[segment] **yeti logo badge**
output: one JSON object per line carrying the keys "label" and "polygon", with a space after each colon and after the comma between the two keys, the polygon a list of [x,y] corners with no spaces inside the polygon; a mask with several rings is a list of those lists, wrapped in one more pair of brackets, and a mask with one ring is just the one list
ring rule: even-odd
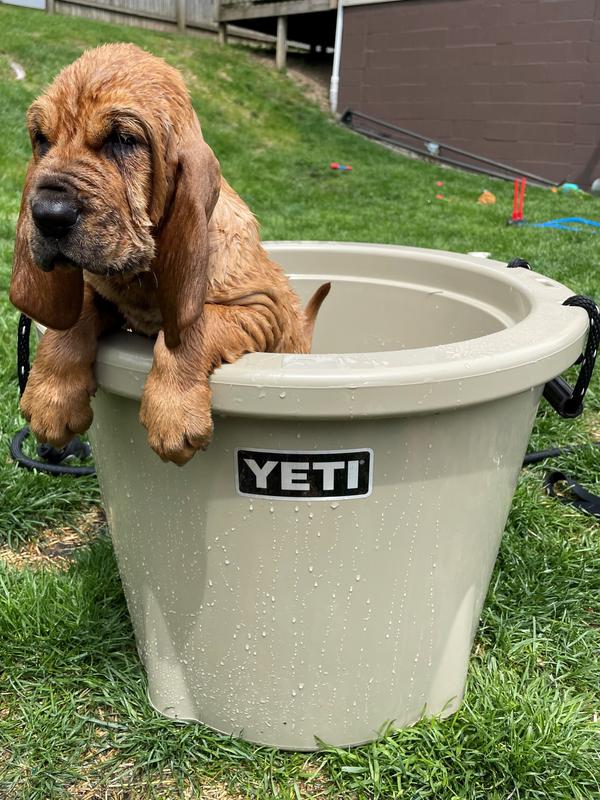
{"label": "yeti logo badge", "polygon": [[235,455],[237,489],[239,494],[252,497],[262,497],[270,499],[309,500],[344,499],[366,497],[372,492],[373,451],[366,448],[359,450],[314,451],[276,451],[237,449]]}

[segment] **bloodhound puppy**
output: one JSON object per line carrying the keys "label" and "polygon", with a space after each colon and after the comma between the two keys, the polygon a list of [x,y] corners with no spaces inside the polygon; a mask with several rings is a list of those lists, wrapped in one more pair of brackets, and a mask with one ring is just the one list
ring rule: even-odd
{"label": "bloodhound puppy", "polygon": [[281,268],[264,253],[255,217],[220,174],[219,163],[204,139],[182,78],[174,67],[131,44],[114,44],[88,51],[59,74],[47,91],[30,106],[27,119],[34,154],[27,171],[17,229],[10,297],[16,307],[49,328],[40,344],[20,406],[38,440],[60,446],[92,424],[90,400],[96,389],[93,370],[99,335],[124,326],[156,338],[153,363],[143,392],[140,419],[147,430],[149,443],[162,459],[181,465],[209,443],[212,434],[210,374],[219,365],[253,351],[309,353],[315,317],[330,285],[321,286],[303,311]]}

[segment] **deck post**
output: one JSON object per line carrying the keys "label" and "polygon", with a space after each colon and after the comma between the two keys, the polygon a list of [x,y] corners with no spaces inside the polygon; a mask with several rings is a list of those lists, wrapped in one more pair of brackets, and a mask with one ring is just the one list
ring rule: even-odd
{"label": "deck post", "polygon": [[186,0],[176,0],[176,15],[177,29],[179,33],[185,33],[186,27]]}
{"label": "deck post", "polygon": [[227,22],[218,22],[218,42],[223,45],[227,43]]}
{"label": "deck post", "polygon": [[54,0],[46,0],[46,3],[45,8],[47,13],[50,14],[54,14],[55,12],[55,4]]}
{"label": "deck post", "polygon": [[277,19],[277,30],[276,53],[276,68],[279,70],[284,70],[286,66],[287,44],[287,16],[279,16]]}

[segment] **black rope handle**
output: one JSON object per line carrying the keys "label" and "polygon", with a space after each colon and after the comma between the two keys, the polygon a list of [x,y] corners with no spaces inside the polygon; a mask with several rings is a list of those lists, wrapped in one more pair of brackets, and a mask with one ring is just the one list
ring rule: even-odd
{"label": "black rope handle", "polygon": [[55,475],[71,475],[77,477],[96,474],[93,466],[82,466],[66,465],[60,462],[70,456],[82,459],[89,457],[92,453],[89,444],[75,437],[63,448],[57,449],[45,444],[39,444],[37,448],[38,455],[45,460],[39,461],[29,457],[22,451],[22,445],[30,434],[29,426],[25,426],[14,436],[10,443],[10,452],[12,457],[19,466],[28,469]]}
{"label": "black rope handle", "polygon": [[29,375],[30,367],[30,341],[31,319],[26,315],[21,313],[18,324],[17,349],[17,365],[19,389],[19,396],[22,397],[26,387]]}
{"label": "black rope handle", "polygon": [[[587,342],[584,352],[575,363],[582,365],[574,389],[563,377],[558,377],[548,382],[544,388],[543,396],[563,418],[577,418],[583,411],[583,401],[592,377],[600,341],[600,310],[592,298],[581,295],[575,295],[563,301],[563,305],[583,308],[588,313],[589,321],[589,329]],[[507,268],[522,268],[532,270],[530,263],[524,259],[514,258],[507,264]]]}
{"label": "black rope handle", "polygon": [[[10,443],[10,453],[12,457],[20,467],[56,475],[68,474],[78,477],[95,474],[95,468],[91,466],[76,466],[61,464],[65,459],[72,456],[81,459],[89,458],[91,454],[91,446],[76,436],[65,446],[61,448],[55,448],[47,444],[37,444],[37,454],[42,461],[32,459],[23,452],[22,447],[24,442],[30,434],[29,426],[25,426],[14,436]],[[17,370],[19,389],[19,396],[22,397],[26,387],[30,371],[30,342],[31,320],[26,314],[21,314],[18,323],[17,346]]]}
{"label": "black rope handle", "polygon": [[583,412],[585,395],[588,389],[593,373],[600,341],[600,310],[592,298],[579,295],[575,295],[564,301],[563,305],[583,308],[587,312],[589,319],[589,329],[587,341],[583,354],[576,363],[580,364],[580,371],[573,389],[567,381],[559,377],[546,384],[543,395],[561,417],[568,418],[575,418]]}
{"label": "black rope handle", "polygon": [[513,258],[507,265],[508,268],[523,268],[528,270],[532,270],[530,263],[523,259],[517,258]]}

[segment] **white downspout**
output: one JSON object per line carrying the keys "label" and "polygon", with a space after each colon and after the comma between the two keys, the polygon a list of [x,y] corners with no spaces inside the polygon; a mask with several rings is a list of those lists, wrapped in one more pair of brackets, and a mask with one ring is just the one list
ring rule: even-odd
{"label": "white downspout", "polygon": [[333,113],[337,112],[339,85],[339,75],[341,55],[343,24],[343,0],[338,0],[334,52],[333,66],[330,84],[330,108]]}

